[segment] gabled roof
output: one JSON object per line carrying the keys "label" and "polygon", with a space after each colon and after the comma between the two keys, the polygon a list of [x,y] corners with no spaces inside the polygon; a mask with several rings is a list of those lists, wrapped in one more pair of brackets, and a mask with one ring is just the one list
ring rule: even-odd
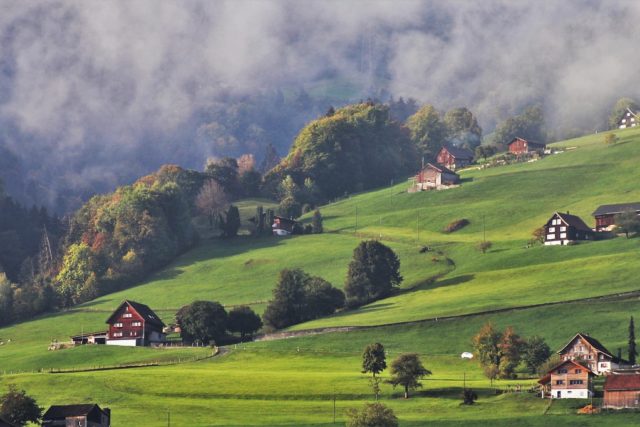
{"label": "gabled roof", "polygon": [[577,337],[581,338],[591,345],[594,348],[598,351],[614,359],[614,357],[609,350],[605,347],[596,339],[586,334],[582,333],[577,333],[564,347],[557,352],[558,354],[562,354],[571,344]]}
{"label": "gabled roof", "polygon": [[165,325],[155,313],[147,305],[133,301],[125,300],[118,307],[107,320],[106,323],[111,324],[114,318],[123,306],[128,305],[142,317],[148,323],[157,325],[163,328]]}
{"label": "gabled roof", "polygon": [[422,170],[424,170],[428,168],[434,169],[442,173],[452,174],[454,175],[458,175],[457,173],[449,169],[444,166],[438,164],[428,163],[427,163]]}
{"label": "gabled roof", "polygon": [[102,411],[97,404],[75,404],[73,405],[53,405],[47,410],[43,416],[43,420],[59,419],[63,419],[68,417],[81,416],[85,416],[95,410]]}
{"label": "gabled roof", "polygon": [[615,204],[605,205],[601,205],[594,211],[592,215],[595,216],[605,215],[618,214],[623,212],[627,210],[631,210],[640,211],[640,202],[635,202],[631,203]]}
{"label": "gabled roof", "polygon": [[592,232],[592,229],[579,217],[568,213],[564,213],[556,212],[553,216],[557,215],[564,223],[577,229],[583,231],[588,232]]}
{"label": "gabled roof", "polygon": [[629,374],[629,373],[622,374],[612,373],[606,377],[604,385],[604,391],[640,391],[640,374],[636,373]]}
{"label": "gabled roof", "polygon": [[637,113],[633,112],[630,108],[627,107],[621,114],[621,115],[618,120],[618,124],[619,123],[629,114],[632,116],[637,118],[638,117]]}
{"label": "gabled roof", "polygon": [[462,159],[473,159],[474,155],[471,151],[461,147],[455,147],[457,146],[447,144],[441,148],[447,151],[448,151],[450,155],[451,155],[455,158]]}
{"label": "gabled roof", "polygon": [[522,141],[527,142],[528,145],[533,146],[538,146],[542,148],[546,147],[546,144],[544,143],[519,137],[515,137],[506,145],[510,145],[519,140]]}
{"label": "gabled roof", "polygon": [[567,364],[571,364],[578,368],[586,370],[589,375],[597,375],[587,366],[582,364],[577,361],[573,360],[566,360],[559,363],[549,370],[537,383],[543,384],[548,383],[551,377],[551,373],[557,369]]}

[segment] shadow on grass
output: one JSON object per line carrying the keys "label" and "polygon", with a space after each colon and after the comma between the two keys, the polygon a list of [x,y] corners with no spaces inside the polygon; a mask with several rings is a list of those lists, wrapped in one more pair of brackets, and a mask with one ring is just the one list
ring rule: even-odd
{"label": "shadow on grass", "polygon": [[413,290],[430,290],[450,286],[454,286],[471,281],[475,278],[475,274],[466,274],[451,278],[437,281],[435,283],[431,282],[426,282],[412,289]]}

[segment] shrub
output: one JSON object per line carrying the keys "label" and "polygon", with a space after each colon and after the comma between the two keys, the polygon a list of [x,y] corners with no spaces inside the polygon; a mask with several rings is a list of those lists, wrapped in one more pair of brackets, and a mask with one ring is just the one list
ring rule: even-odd
{"label": "shrub", "polygon": [[462,218],[464,219],[459,219],[454,221],[450,223],[444,228],[444,232],[447,233],[451,233],[459,230],[470,224],[470,220]]}
{"label": "shrub", "polygon": [[488,241],[483,241],[485,242],[480,242],[477,246],[478,250],[482,252],[483,254],[487,252],[492,246],[492,242]]}
{"label": "shrub", "polygon": [[347,415],[348,419],[346,423],[346,427],[398,427],[398,420],[393,411],[393,410],[380,403],[366,403],[364,407],[361,411],[352,408],[347,411]]}

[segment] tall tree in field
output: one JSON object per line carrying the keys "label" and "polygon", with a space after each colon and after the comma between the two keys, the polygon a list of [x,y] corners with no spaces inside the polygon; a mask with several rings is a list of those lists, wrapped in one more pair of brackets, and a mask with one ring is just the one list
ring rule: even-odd
{"label": "tall tree in field", "polygon": [[524,343],[522,353],[522,359],[525,363],[530,373],[536,373],[539,367],[551,357],[552,351],[543,338],[538,336],[533,336]]}
{"label": "tall tree in field", "polygon": [[448,131],[448,140],[456,146],[461,146],[473,150],[480,145],[482,138],[482,130],[472,112],[465,107],[451,109],[444,115],[444,122]]}
{"label": "tall tree in field", "polygon": [[414,114],[407,119],[406,125],[410,131],[411,139],[416,145],[421,155],[430,160],[434,159],[441,148],[446,141],[448,136],[447,127],[443,122],[438,111],[432,105],[425,105]]}
{"label": "tall tree in field", "polygon": [[393,289],[399,286],[403,279],[400,273],[400,262],[394,251],[376,240],[362,241],[354,251],[352,260],[349,265],[345,289],[348,306],[358,306],[390,295]]}
{"label": "tall tree in field", "polygon": [[636,233],[640,232],[640,216],[633,210],[627,210],[615,216],[616,230],[620,232],[625,233],[627,239],[631,233]]}
{"label": "tall tree in field", "polygon": [[417,353],[406,353],[401,355],[392,362],[390,370],[391,379],[387,381],[395,387],[399,385],[404,388],[404,397],[405,399],[409,398],[409,390],[415,390],[423,385],[418,381],[424,377],[432,374],[432,372],[425,368],[422,364]]}
{"label": "tall tree in field", "polygon": [[501,338],[500,332],[495,329],[492,323],[489,322],[484,325],[476,335],[472,339],[474,349],[479,361],[485,372],[490,379],[496,375],[500,362],[500,350],[499,345]]}
{"label": "tall tree in field", "polygon": [[380,390],[379,386],[380,380],[376,375],[382,372],[387,367],[385,350],[383,345],[379,343],[374,343],[366,346],[362,356],[362,373],[372,373],[371,384],[377,401]]}
{"label": "tall tree in field", "polygon": [[638,354],[636,349],[635,334],[635,330],[634,319],[632,315],[630,318],[628,336],[628,357],[629,361],[632,365],[636,365],[636,357]]}
{"label": "tall tree in field", "polygon": [[199,341],[203,343],[218,343],[224,338],[227,328],[228,316],[223,306],[219,302],[205,301],[196,301],[181,308],[176,315],[176,319],[181,329],[181,335],[184,340],[188,342],[192,342]]}
{"label": "tall tree in field", "polygon": [[499,372],[500,378],[513,378],[515,370],[521,360],[521,351],[523,347],[523,341],[514,331],[512,327],[507,327],[503,333],[498,347],[500,352]]}
{"label": "tall tree in field", "polygon": [[236,332],[240,333],[242,342],[246,336],[248,334],[252,334],[259,330],[262,326],[262,322],[259,316],[248,306],[240,306],[232,308],[228,315],[228,330],[232,332]]}
{"label": "tall tree in field", "polygon": [[40,408],[34,398],[28,396],[24,390],[19,391],[15,386],[10,385],[8,392],[0,397],[0,417],[17,426],[23,427],[29,422],[38,424],[42,416],[42,408]]}
{"label": "tall tree in field", "polygon": [[319,209],[315,209],[312,219],[312,229],[314,234],[319,234],[323,233],[323,219]]}
{"label": "tall tree in field", "polygon": [[225,209],[229,203],[229,199],[222,186],[214,180],[210,179],[204,183],[196,198],[196,206],[201,214],[206,215],[209,219],[210,227],[213,227],[215,217]]}
{"label": "tall tree in field", "polygon": [[222,232],[222,236],[226,238],[236,237],[241,225],[241,222],[239,210],[236,206],[230,205],[223,219],[222,215],[219,215],[219,226]]}

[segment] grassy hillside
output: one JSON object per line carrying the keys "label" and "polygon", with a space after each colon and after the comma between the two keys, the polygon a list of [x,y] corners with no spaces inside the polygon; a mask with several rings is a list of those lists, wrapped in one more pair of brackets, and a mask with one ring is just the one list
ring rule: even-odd
{"label": "grassy hillside", "polygon": [[[567,150],[535,162],[482,170],[464,170],[462,187],[440,192],[407,194],[408,182],[345,199],[322,208],[327,234],[280,239],[243,237],[227,241],[210,239],[137,287],[106,296],[71,310],[0,330],[0,372],[58,367],[89,366],[201,356],[208,350],[113,349],[106,346],[47,352],[49,342],[86,330],[102,329],[107,315],[125,297],[150,305],[168,322],[178,307],[196,299],[218,300],[227,305],[250,304],[259,311],[265,308],[280,269],[298,267],[342,287],[352,250],[362,238],[379,238],[398,252],[405,280],[399,294],[358,309],[300,325],[293,329],[343,325],[382,325],[503,308],[572,300],[640,289],[639,240],[619,238],[564,247],[526,247],[532,231],[546,221],[554,211],[570,211],[592,224],[591,213],[599,204],[640,201],[637,162],[640,157],[640,130],[619,131],[620,143],[606,147],[600,134],[555,144]],[[543,416],[547,403],[531,395],[494,395],[475,361],[464,364],[458,354],[470,349],[470,337],[488,319],[503,327],[511,324],[524,336],[541,335],[556,349],[578,331],[589,331],[613,351],[625,345],[628,316],[640,316],[640,298],[560,304],[443,321],[393,326],[243,345],[217,358],[195,363],[141,369],[65,374],[11,374],[0,376],[0,386],[15,382],[37,396],[41,404],[95,400],[114,409],[114,426],[124,425],[136,416],[144,426],[164,424],[168,407],[175,425],[331,425],[333,418],[333,397],[335,389],[338,421],[345,410],[371,398],[367,381],[358,371],[361,348],[370,341],[382,341],[393,357],[402,351],[417,351],[435,374],[425,382],[425,390],[409,402],[398,398],[399,394],[385,385],[383,400],[394,408],[405,425],[486,425],[634,425],[634,415],[597,416],[575,419],[575,403],[560,403]],[[459,407],[460,379],[466,370],[471,386],[482,394],[478,406]],[[449,222],[466,217],[472,224],[450,235],[441,231]],[[494,246],[484,255],[475,248],[485,234]],[[532,385],[532,379],[498,383],[499,388],[515,384]],[[242,206],[247,215],[253,210],[249,201]],[[418,252],[424,244],[433,249],[426,253]]]}

